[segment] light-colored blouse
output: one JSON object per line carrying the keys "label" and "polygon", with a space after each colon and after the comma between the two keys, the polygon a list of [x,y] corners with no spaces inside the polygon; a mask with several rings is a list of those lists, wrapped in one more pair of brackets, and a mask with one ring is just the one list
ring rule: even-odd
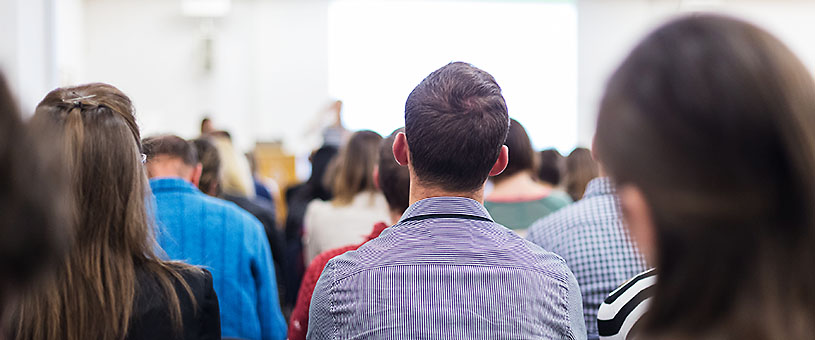
{"label": "light-colored blouse", "polygon": [[381,193],[363,192],[356,195],[348,205],[337,206],[328,201],[324,201],[317,199],[310,202],[307,207],[304,222],[305,264],[309,264],[313,258],[324,251],[344,246],[362,243],[374,225],[379,222],[385,222],[389,220],[389,214],[387,202]]}

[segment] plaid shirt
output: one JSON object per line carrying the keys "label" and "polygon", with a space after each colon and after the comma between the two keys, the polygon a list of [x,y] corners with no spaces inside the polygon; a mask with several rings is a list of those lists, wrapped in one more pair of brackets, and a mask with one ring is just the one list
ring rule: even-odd
{"label": "plaid shirt", "polygon": [[584,317],[590,338],[597,338],[597,310],[608,294],[630,278],[647,269],[644,260],[632,242],[623,223],[620,207],[615,188],[608,178],[596,178],[589,183],[581,200],[538,221],[530,227],[527,239],[538,245],[563,257],[576,276],[582,292]]}
{"label": "plaid shirt", "polygon": [[585,326],[583,321],[580,294],[575,278],[561,258],[525,241],[506,228],[495,223],[479,202],[461,197],[437,197],[419,201],[408,208],[399,223],[387,229],[377,238],[366,243],[358,249],[336,257],[329,262],[318,281],[311,304],[307,339],[586,339]]}

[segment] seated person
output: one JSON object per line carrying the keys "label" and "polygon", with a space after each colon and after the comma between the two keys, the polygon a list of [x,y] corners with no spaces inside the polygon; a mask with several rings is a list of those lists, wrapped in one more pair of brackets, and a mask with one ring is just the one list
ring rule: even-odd
{"label": "seated person", "polygon": [[[658,275],[652,287],[641,291],[641,295],[653,295],[646,314],[639,322],[624,319],[623,324],[636,324],[634,337],[644,339],[811,339],[815,331],[815,277],[812,273],[815,250],[815,80],[805,66],[787,46],[766,31],[747,22],[711,14],[696,14],[673,20],[654,31],[638,44],[609,79],[598,117],[594,151],[615,181],[628,228],[648,261],[655,266]],[[620,295],[612,304],[629,299]],[[622,290],[635,293],[636,288]]]}
{"label": "seated person", "polygon": [[504,171],[493,178],[494,185],[493,189],[485,199],[484,205],[496,222],[505,226],[524,236],[528,227],[538,219],[566,206],[572,202],[570,197],[563,192],[536,180],[534,172],[535,154],[528,136],[523,126],[514,119],[510,119],[509,131],[505,145],[509,148],[509,163]]}
{"label": "seated person", "polygon": [[534,245],[492,220],[483,205],[483,192],[488,176],[498,174],[507,166],[508,150],[504,145],[509,125],[507,108],[499,86],[491,75],[466,63],[456,62],[447,65],[432,73],[419,84],[408,97],[405,108],[405,133],[397,133],[393,147],[394,157],[399,164],[407,166],[410,174],[410,205],[396,225],[389,227],[378,237],[364,244],[358,249],[333,258],[326,266],[315,288],[310,309],[307,338],[312,340],[361,338],[440,339],[586,339],[580,292],[574,276],[561,258]]}
{"label": "seated person", "polygon": [[160,230],[158,240],[170,258],[204,266],[212,271],[221,311],[221,328],[224,337],[234,337],[248,339],[286,339],[286,326],[279,303],[277,285],[268,242],[262,226],[258,220],[232,203],[205,195],[196,186],[201,176],[202,166],[199,162],[195,148],[188,142],[176,136],[160,136],[146,139],[144,143],[144,151],[147,156],[146,166],[157,207],[156,215]]}
{"label": "seated person", "polygon": [[395,132],[381,143],[377,170],[374,175],[378,185],[387,200],[391,217],[387,224],[380,222],[376,223],[367,238],[363,243],[329,250],[318,255],[312,262],[306,271],[299,292],[299,296],[289,324],[289,340],[305,340],[308,327],[308,313],[314,288],[325,266],[329,260],[346,252],[358,249],[365,242],[378,237],[385,228],[398,222],[408,205],[410,181],[408,169],[401,166],[393,159],[392,145],[397,132],[401,132],[403,128]]}

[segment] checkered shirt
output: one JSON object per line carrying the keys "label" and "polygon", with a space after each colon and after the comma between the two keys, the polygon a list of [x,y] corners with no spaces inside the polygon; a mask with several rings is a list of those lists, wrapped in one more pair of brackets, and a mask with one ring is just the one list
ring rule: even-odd
{"label": "checkered shirt", "polygon": [[600,305],[610,292],[632,277],[647,269],[645,262],[636,248],[623,224],[619,201],[614,186],[608,178],[596,178],[589,183],[583,198],[579,201],[535,222],[529,230],[527,239],[547,250],[559,255],[564,259],[577,278],[582,293],[584,316],[589,338],[597,338],[597,312]]}
{"label": "checkered shirt", "polygon": [[579,289],[575,278],[561,258],[519,237],[508,229],[494,222],[480,202],[460,197],[437,197],[422,200],[410,206],[399,222],[355,251],[348,252],[331,260],[323,271],[313,294],[307,339],[586,339]]}

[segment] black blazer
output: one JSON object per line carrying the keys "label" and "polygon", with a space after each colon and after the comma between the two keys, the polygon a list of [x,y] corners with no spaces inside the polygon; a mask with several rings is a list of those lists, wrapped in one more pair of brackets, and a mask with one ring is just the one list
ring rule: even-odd
{"label": "black blazer", "polygon": [[162,290],[156,278],[144,271],[137,269],[137,292],[127,337],[130,340],[153,339],[170,339],[174,340],[201,339],[221,339],[219,306],[217,296],[213,288],[212,277],[210,272],[204,269],[202,274],[190,273],[184,273],[183,276],[190,287],[197,303],[197,308],[195,308],[188,294],[179,281],[175,280],[175,289],[179,298],[183,327],[182,331],[177,334]]}

